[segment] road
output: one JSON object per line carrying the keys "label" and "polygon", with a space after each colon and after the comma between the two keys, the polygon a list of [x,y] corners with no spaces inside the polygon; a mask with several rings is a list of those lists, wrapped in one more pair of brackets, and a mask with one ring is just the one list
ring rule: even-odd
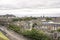
{"label": "road", "polygon": [[11,30],[7,30],[7,28],[5,27],[0,27],[0,29],[6,33],[5,35],[11,40],[31,40],[23,36],[18,34]]}

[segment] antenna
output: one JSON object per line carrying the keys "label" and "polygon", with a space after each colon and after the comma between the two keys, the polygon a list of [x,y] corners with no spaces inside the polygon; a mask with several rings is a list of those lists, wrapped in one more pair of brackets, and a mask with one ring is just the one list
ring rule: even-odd
{"label": "antenna", "polygon": [[44,18],[45,17],[43,13],[42,17]]}

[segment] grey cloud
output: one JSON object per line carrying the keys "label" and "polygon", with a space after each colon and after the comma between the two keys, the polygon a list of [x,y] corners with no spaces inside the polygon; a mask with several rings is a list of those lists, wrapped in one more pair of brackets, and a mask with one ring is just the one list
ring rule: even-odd
{"label": "grey cloud", "polygon": [[[8,0],[4,0],[2,1],[2,0],[0,0],[0,9],[20,9],[20,8],[60,8],[60,0],[9,0],[9,1]],[[5,2],[4,2],[5,1]]]}

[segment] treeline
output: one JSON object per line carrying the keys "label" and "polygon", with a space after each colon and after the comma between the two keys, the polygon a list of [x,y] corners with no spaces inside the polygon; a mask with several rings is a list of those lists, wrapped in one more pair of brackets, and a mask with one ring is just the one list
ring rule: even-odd
{"label": "treeline", "polygon": [[51,38],[42,31],[37,30],[33,28],[31,29],[33,30],[21,30],[21,28],[17,26],[13,25],[9,25],[8,29],[9,27],[9,29],[14,31],[18,33],[19,34],[21,34],[26,37],[31,39],[32,40],[51,40]]}
{"label": "treeline", "polygon": [[38,18],[34,17],[26,17],[24,18],[16,18],[12,20],[15,21],[28,21],[33,19],[33,20]]}

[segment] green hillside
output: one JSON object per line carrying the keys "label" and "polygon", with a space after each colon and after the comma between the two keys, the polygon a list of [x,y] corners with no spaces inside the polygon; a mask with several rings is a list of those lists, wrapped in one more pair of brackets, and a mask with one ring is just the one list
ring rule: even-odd
{"label": "green hillside", "polygon": [[9,40],[1,31],[0,33],[0,40]]}

